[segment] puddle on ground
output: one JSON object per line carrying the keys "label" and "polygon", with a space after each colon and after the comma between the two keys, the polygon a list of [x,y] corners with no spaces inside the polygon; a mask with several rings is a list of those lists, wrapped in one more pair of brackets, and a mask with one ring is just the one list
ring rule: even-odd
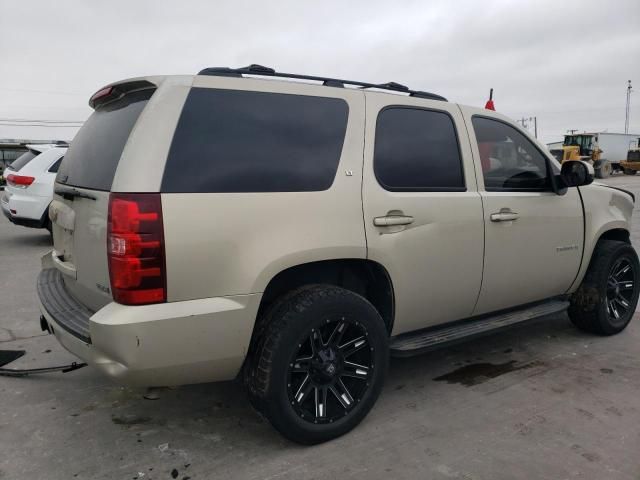
{"label": "puddle on ground", "polygon": [[466,386],[474,386],[510,372],[527,369],[542,365],[542,362],[536,361],[518,365],[515,360],[497,364],[485,362],[466,365],[441,376],[434,378],[433,381],[445,381],[450,384],[460,384]]}

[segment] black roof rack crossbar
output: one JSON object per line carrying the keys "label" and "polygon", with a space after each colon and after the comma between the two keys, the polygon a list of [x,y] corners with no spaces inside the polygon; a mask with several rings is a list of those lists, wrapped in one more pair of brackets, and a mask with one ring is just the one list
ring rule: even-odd
{"label": "black roof rack crossbar", "polygon": [[201,70],[198,75],[241,77],[245,75],[268,76],[273,77],[317,81],[326,86],[339,87],[350,85],[365,89],[371,88],[406,93],[413,97],[443,101],[448,101],[445,97],[428,92],[411,90],[406,86],[393,82],[381,84],[375,84],[363,82],[325,77],[277,72],[274,69],[255,64],[245,67],[236,69],[225,67],[212,67]]}

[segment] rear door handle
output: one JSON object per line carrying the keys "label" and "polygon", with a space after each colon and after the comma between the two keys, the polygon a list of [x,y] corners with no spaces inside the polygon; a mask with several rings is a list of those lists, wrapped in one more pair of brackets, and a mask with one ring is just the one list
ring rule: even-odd
{"label": "rear door handle", "polygon": [[518,213],[512,211],[508,209],[503,209],[499,212],[493,213],[489,216],[492,222],[499,222],[512,221],[517,220],[519,216]]}
{"label": "rear door handle", "polygon": [[387,226],[399,226],[412,224],[414,222],[414,218],[412,216],[400,215],[385,215],[387,216],[375,217],[373,220],[374,225],[382,227]]}

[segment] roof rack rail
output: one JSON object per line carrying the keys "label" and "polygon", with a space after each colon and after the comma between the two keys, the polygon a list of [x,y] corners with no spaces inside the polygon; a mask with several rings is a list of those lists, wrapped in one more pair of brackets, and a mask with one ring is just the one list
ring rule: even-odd
{"label": "roof rack rail", "polygon": [[363,82],[325,77],[277,72],[272,68],[266,67],[261,65],[253,64],[246,67],[234,69],[227,67],[211,67],[201,70],[198,75],[220,76],[233,77],[241,77],[245,75],[268,76],[272,77],[296,79],[316,81],[321,82],[324,86],[328,86],[342,88],[346,85],[350,85],[365,89],[371,88],[406,93],[413,97],[420,98],[443,101],[448,101],[445,97],[429,92],[411,90],[407,86],[394,82],[390,82],[382,84],[375,84]]}

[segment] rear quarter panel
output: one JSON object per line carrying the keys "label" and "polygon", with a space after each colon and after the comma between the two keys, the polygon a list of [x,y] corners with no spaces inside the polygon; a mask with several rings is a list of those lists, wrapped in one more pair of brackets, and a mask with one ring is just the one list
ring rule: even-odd
{"label": "rear quarter panel", "polygon": [[364,134],[364,93],[356,91],[289,82],[285,83],[253,79],[235,79],[202,76],[195,78],[193,85],[199,87],[227,88],[341,98],[349,104],[349,115],[345,139],[335,179],[327,191],[270,193],[168,193],[162,195],[166,250],[168,300],[172,301],[263,292],[270,280],[280,271],[298,264],[337,258],[366,258],[366,244],[363,220],[361,192]]}
{"label": "rear quarter panel", "polygon": [[169,149],[178,120],[193,81],[194,76],[168,76],[166,77],[148,77],[147,79],[158,86],[133,128],[125,146],[112,183],[112,192],[120,192],[140,193],[147,192],[158,192],[160,186]]}

